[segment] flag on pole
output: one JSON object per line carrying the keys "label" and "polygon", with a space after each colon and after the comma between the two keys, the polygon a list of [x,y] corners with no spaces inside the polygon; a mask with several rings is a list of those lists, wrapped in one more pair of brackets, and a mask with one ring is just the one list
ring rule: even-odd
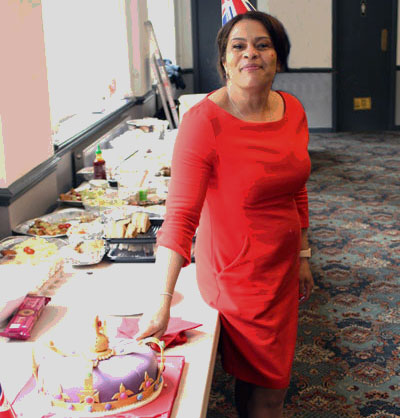
{"label": "flag on pole", "polygon": [[247,0],[222,0],[222,25],[224,25],[230,20],[237,15],[245,13],[248,11],[256,11],[255,7]]}

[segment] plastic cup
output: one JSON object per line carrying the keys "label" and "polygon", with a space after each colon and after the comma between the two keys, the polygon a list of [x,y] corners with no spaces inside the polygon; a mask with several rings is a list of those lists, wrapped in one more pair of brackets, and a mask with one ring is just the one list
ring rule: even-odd
{"label": "plastic cup", "polygon": [[147,200],[147,190],[139,190],[139,199],[140,201],[144,201]]}

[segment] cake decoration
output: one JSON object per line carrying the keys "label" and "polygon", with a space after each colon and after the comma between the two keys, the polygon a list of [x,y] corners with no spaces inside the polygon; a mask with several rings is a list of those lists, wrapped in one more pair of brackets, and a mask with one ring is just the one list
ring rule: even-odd
{"label": "cake decoration", "polygon": [[[154,400],[161,393],[163,386],[162,374],[165,362],[164,353],[165,344],[157,339],[149,338],[138,342],[134,340],[114,340],[114,346],[110,347],[110,342],[106,334],[106,324],[96,316],[93,325],[94,330],[91,347],[80,353],[73,350],[61,350],[51,340],[40,355],[33,351],[33,372],[40,395],[48,398],[50,403],[54,408],[80,412],[89,412],[91,416],[103,416],[140,407]],[[154,343],[159,345],[161,356],[159,363],[156,355],[146,343]],[[53,370],[59,371],[56,375]]]}

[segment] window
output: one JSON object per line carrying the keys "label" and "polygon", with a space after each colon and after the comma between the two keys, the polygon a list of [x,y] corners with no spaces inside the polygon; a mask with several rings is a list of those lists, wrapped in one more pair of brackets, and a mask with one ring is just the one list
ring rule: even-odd
{"label": "window", "polygon": [[42,10],[51,116],[54,142],[65,140],[87,127],[106,114],[108,110],[114,110],[124,104],[123,98],[132,95],[130,83],[125,0],[42,0]]}
{"label": "window", "polygon": [[176,61],[176,42],[175,37],[176,33],[175,28],[175,19],[174,0],[147,0],[148,16],[149,19],[152,23],[157,40],[163,59],[170,59],[175,65]]}

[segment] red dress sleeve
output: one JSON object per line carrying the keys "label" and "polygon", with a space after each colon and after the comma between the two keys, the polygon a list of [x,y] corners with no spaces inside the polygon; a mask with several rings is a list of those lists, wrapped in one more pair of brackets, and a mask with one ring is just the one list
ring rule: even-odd
{"label": "red dress sleeve", "polygon": [[200,216],[215,158],[215,137],[211,122],[199,104],[186,112],[180,125],[174,148],[171,166],[171,178],[166,205],[167,207],[165,219],[162,226],[157,235],[157,245],[166,247],[179,253],[185,260],[183,266],[187,266],[191,261],[191,250],[192,240],[198,225]]}

